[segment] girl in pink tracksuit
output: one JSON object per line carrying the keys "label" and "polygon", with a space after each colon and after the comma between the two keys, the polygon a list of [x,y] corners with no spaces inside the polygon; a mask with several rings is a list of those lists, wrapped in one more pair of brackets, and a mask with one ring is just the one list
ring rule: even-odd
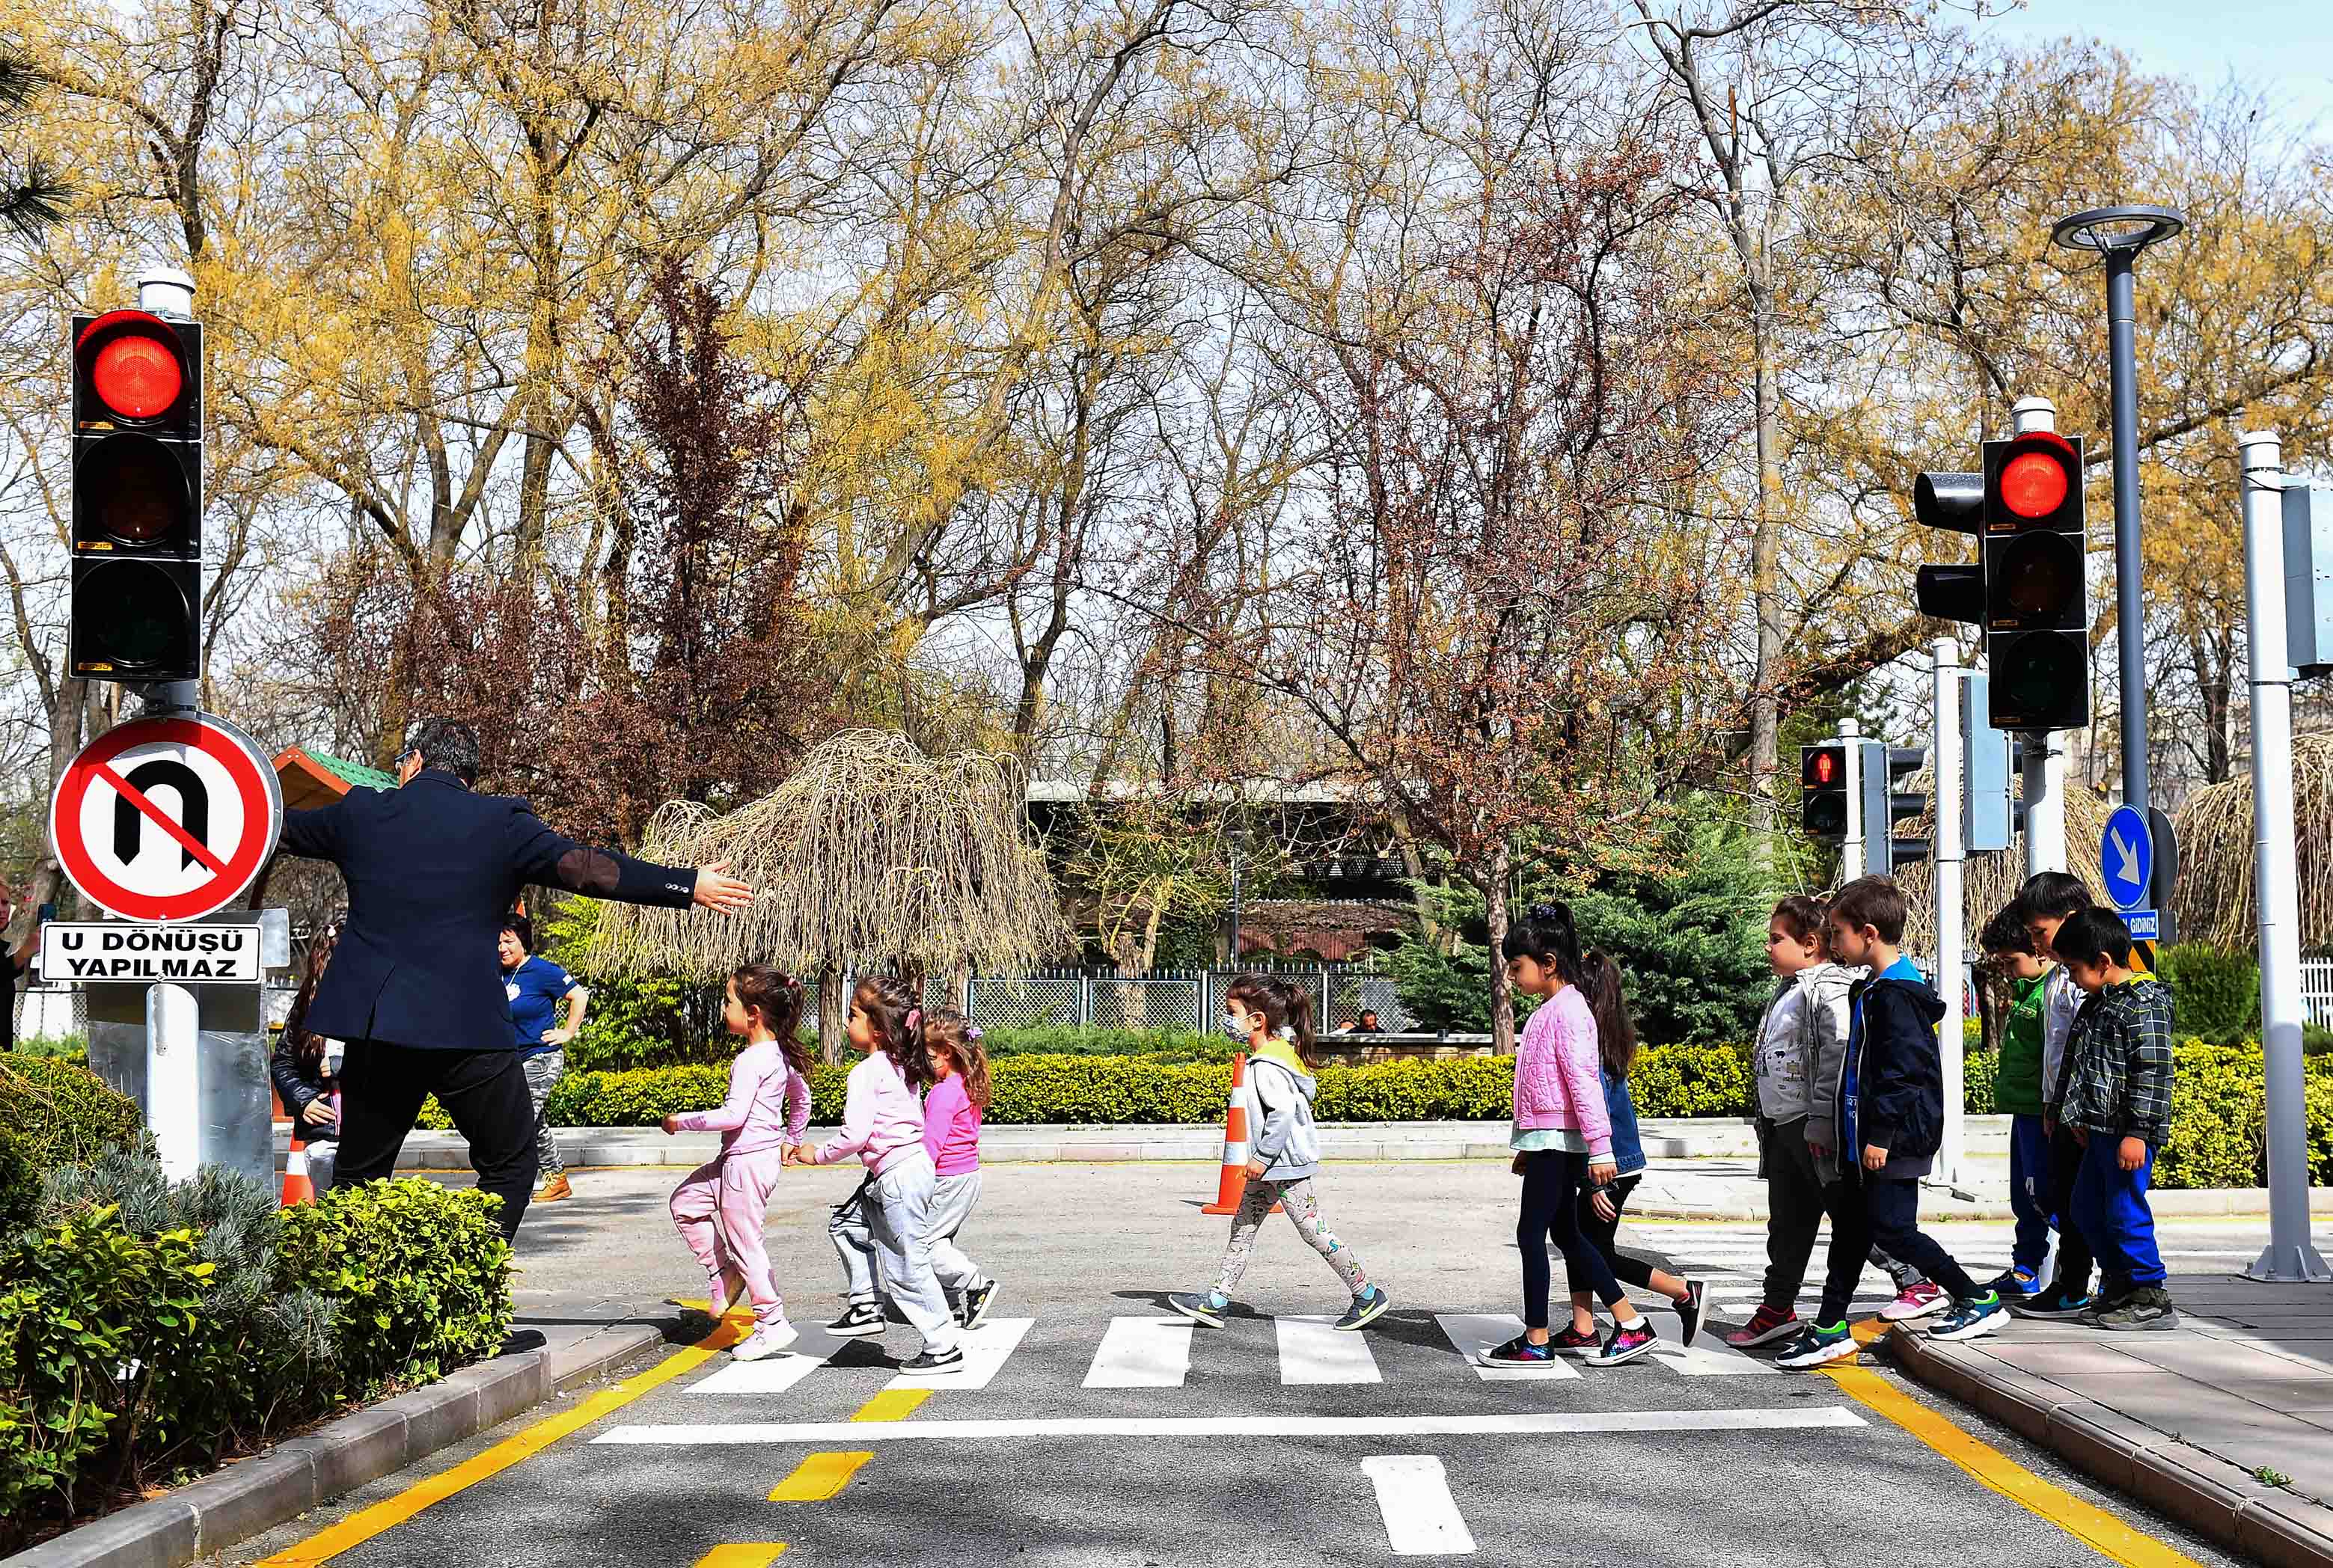
{"label": "girl in pink tracksuit", "polygon": [[1524,1334],[1481,1354],[1487,1365],[1545,1366],[1556,1353],[1550,1343],[1551,1236],[1575,1278],[1584,1280],[1614,1312],[1616,1329],[1589,1361],[1614,1366],[1642,1356],[1658,1343],[1650,1326],[1628,1302],[1604,1254],[1579,1228],[1579,1193],[1616,1178],[1611,1124],[1601,1083],[1598,1028],[1590,1005],[1578,987],[1583,969],[1571,913],[1566,904],[1538,904],[1505,938],[1509,979],[1521,993],[1542,999],[1518,1043],[1513,1096],[1513,1169],[1524,1181],[1516,1237],[1523,1268]]}
{"label": "girl in pink tracksuit", "polygon": [[790,1154],[803,1140],[810,1114],[807,1049],[795,1035],[802,1009],[800,982],[763,963],[736,968],[727,984],[723,1022],[730,1032],[749,1041],[731,1064],[729,1092],[724,1104],[713,1110],[667,1116],[662,1124],[666,1133],[717,1131],[724,1135],[721,1152],[681,1181],[670,1199],[670,1213],[684,1240],[708,1273],[711,1313],[717,1319],[744,1295],[751,1298],[755,1329],[734,1352],[737,1360],[754,1361],[777,1353],[797,1339],[773,1281],[763,1238],[769,1199]]}
{"label": "girl in pink tracksuit", "polygon": [[[928,1228],[936,1182],[934,1161],[926,1147],[924,1109],[917,1090],[930,1078],[920,1007],[907,983],[888,976],[861,979],[853,991],[846,1036],[865,1056],[849,1074],[843,1124],[836,1138],[807,1152],[788,1155],[795,1162],[828,1165],[857,1154],[869,1172],[865,1181],[837,1215],[837,1225],[853,1212],[875,1254],[884,1288],[923,1337],[923,1349],[902,1370],[921,1374],[959,1372],[964,1364],[956,1319],[935,1273]],[[880,1334],[886,1325],[879,1305],[858,1298],[857,1281],[852,1281],[852,1306],[828,1329],[843,1337]]]}

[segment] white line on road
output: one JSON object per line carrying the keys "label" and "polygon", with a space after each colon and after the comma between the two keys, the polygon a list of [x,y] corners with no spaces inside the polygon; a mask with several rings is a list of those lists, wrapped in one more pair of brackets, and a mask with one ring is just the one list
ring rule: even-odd
{"label": "white line on road", "polygon": [[1652,1353],[1653,1357],[1680,1375],[1697,1377],[1775,1374],[1777,1367],[1719,1343],[1681,1347],[1662,1346]]}
{"label": "white line on road", "polygon": [[829,1358],[851,1342],[831,1334],[820,1326],[804,1325],[793,1349],[770,1359],[748,1362],[732,1361],[720,1370],[689,1386],[691,1394],[768,1396],[787,1391],[826,1363]]}
{"label": "white line on road", "polygon": [[1282,1384],[1288,1385],[1367,1384],[1381,1382],[1382,1376],[1362,1334],[1337,1332],[1331,1317],[1320,1315],[1282,1315],[1275,1318]]}
{"label": "white line on road", "polygon": [[1511,1315],[1436,1315],[1436,1321],[1458,1352],[1482,1381],[1540,1381],[1577,1380],[1581,1374],[1572,1357],[1560,1353],[1542,1365],[1524,1367],[1491,1367],[1482,1363],[1480,1353],[1523,1333],[1521,1317]]}
{"label": "white line on road", "polygon": [[1392,1553],[1401,1556],[1473,1554],[1477,1546],[1451,1494],[1441,1458],[1428,1455],[1381,1455],[1363,1458],[1361,1469],[1371,1478]]}
{"label": "white line on road", "polygon": [[859,1422],[652,1424],[617,1427],[593,1439],[596,1444],[653,1446],[863,1445],[869,1443],[1061,1438],[1280,1438],[1487,1437],[1557,1434],[1717,1432],[1861,1428],[1868,1424],[1856,1410],[1842,1407],[1551,1412],[1455,1416],[1226,1416],[1176,1418],[1083,1418]]}
{"label": "white line on road", "polygon": [[1026,1334],[1035,1320],[1024,1317],[993,1320],[959,1336],[965,1362],[958,1372],[945,1373],[899,1373],[888,1386],[894,1389],[968,1390],[985,1389]]}
{"label": "white line on road", "polygon": [[1183,1317],[1113,1317],[1108,1326],[1082,1385],[1087,1388],[1183,1387],[1188,1374],[1195,1323]]}

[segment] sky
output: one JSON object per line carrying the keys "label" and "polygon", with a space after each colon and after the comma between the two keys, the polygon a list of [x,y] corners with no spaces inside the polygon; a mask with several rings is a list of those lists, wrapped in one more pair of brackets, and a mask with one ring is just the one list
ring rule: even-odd
{"label": "sky", "polygon": [[2266,89],[2295,123],[2316,122],[2319,130],[2333,134],[2333,3],[2320,0],[2027,0],[2021,9],[1979,25],[2009,40],[2032,43],[2071,34],[2096,37],[2130,54],[2147,71],[2185,76],[2207,86],[2218,86],[2232,72],[2253,87]]}

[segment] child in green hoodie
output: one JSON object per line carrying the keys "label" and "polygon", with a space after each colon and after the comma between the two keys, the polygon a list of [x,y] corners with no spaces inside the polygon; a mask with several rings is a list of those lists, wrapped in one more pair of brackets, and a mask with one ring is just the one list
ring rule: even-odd
{"label": "child in green hoodie", "polygon": [[2056,1219],[2050,1200],[2050,1139],[2044,1118],[2044,1009],[2050,983],[2049,964],[2036,952],[2020,905],[2014,900],[1988,922],[1978,941],[1987,961],[2008,984],[2010,1005],[1996,1059],[1993,1085],[1994,1111],[2011,1115],[2010,1196],[2015,1224],[2011,1266],[1991,1284],[2007,1300],[2026,1298],[2040,1288]]}

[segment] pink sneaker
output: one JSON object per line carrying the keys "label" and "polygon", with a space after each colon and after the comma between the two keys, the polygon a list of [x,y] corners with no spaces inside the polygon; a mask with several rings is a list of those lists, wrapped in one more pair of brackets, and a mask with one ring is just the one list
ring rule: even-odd
{"label": "pink sneaker", "polygon": [[1942,1288],[1931,1283],[1920,1282],[1907,1287],[1879,1311],[1880,1318],[1890,1323],[1915,1320],[1944,1310],[1951,1305],[1951,1298]]}
{"label": "pink sneaker", "polygon": [[1764,1345],[1798,1331],[1803,1324],[1794,1313],[1778,1313],[1762,1305],[1746,1325],[1731,1331],[1723,1336],[1725,1343],[1736,1349],[1744,1349]]}

